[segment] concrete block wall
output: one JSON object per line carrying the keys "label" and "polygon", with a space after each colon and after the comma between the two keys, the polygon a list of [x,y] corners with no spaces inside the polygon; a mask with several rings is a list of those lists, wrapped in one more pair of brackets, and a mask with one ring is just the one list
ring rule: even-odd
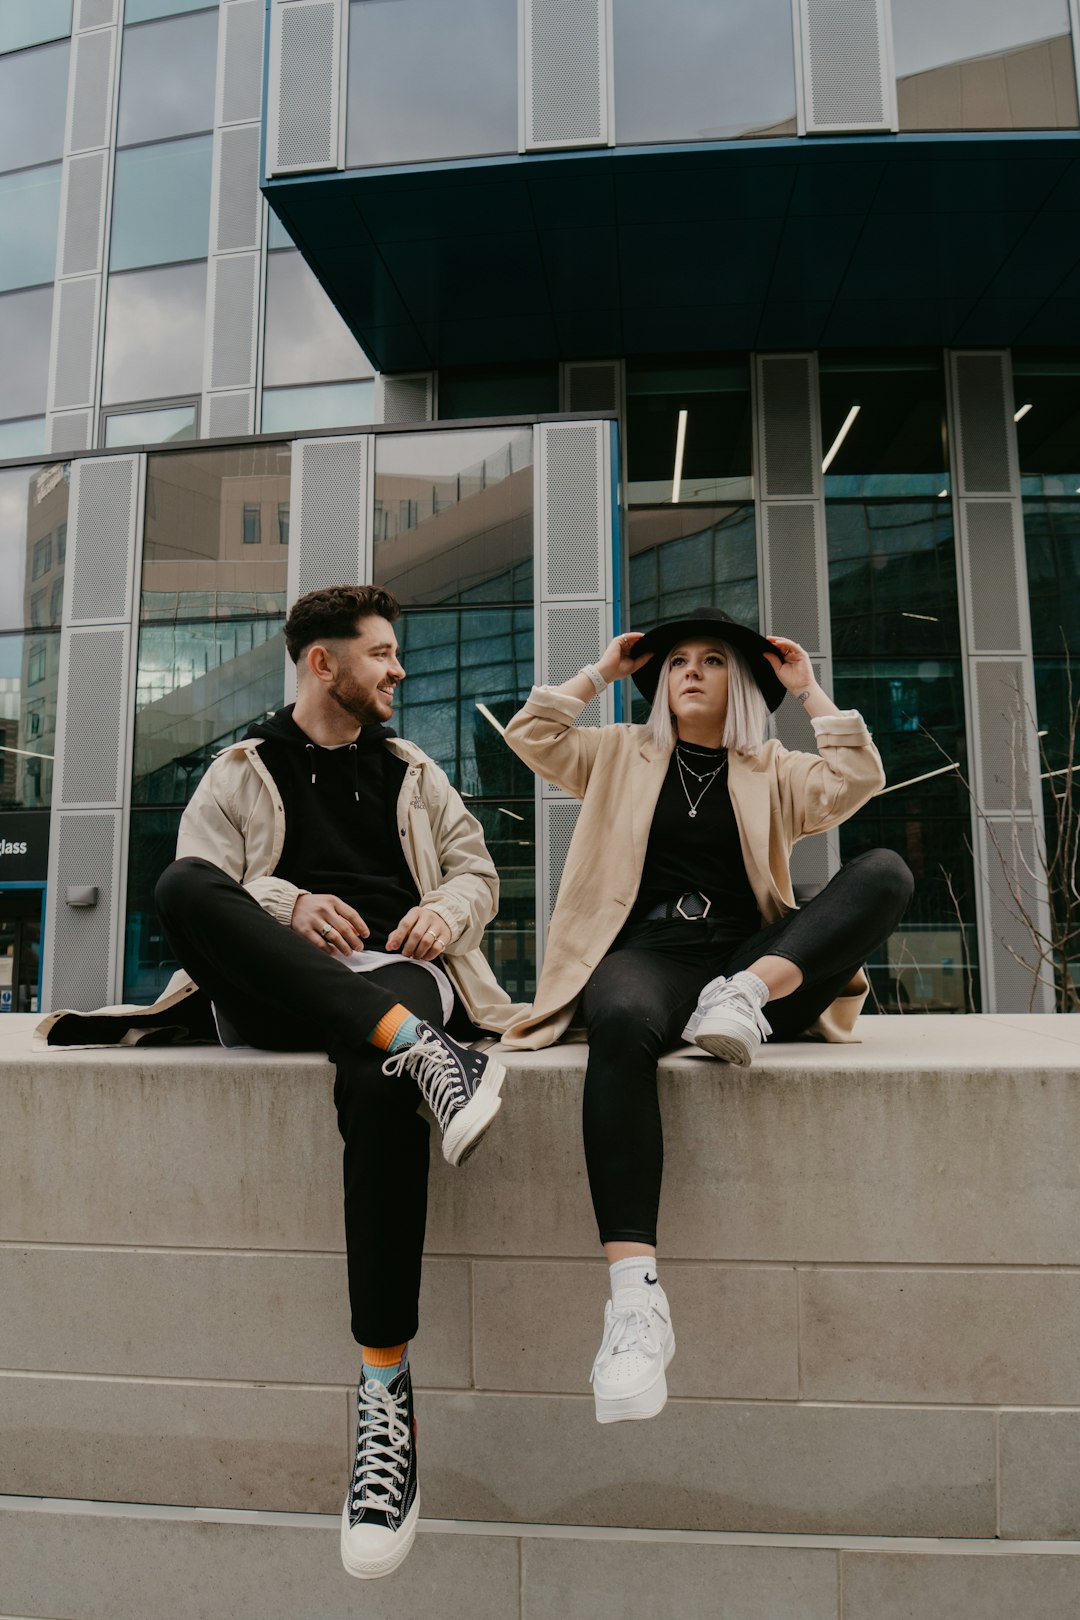
{"label": "concrete block wall", "polygon": [[[505,1109],[481,1153],[459,1172],[434,1159],[421,1331],[415,1347],[425,1531],[402,1589],[439,1567],[440,1614],[468,1546],[471,1614],[606,1614],[600,1593],[618,1590],[620,1616],[635,1615],[667,1568],[679,1569],[680,1614],[787,1616],[843,1616],[1076,1614],[1080,1592],[1080,1036],[1076,1019],[1005,1017],[864,1019],[862,1046],[777,1045],[747,1074],[687,1055],[661,1065],[667,1162],[660,1245],[679,1341],[667,1411],[655,1423],[597,1427],[587,1377],[600,1332],[607,1271],[598,1256],[578,1133],[584,1049],[510,1056]],[[7,1019],[0,1043],[0,1616],[210,1615],[214,1570],[250,1571],[260,1616],[346,1613],[331,1534],[349,1462],[356,1353],[348,1329],[331,1069],[323,1057],[197,1049],[31,1054],[28,1019]],[[62,1600],[66,1571],[107,1546],[109,1567],[122,1571],[142,1544],[182,1598],[139,1610],[139,1583]],[[949,1607],[967,1564],[984,1607]],[[288,1607],[310,1575],[320,1608]]]}

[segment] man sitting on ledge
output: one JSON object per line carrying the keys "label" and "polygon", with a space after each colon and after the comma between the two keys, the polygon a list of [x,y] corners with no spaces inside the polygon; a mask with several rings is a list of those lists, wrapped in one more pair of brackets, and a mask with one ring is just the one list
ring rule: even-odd
{"label": "man sitting on ledge", "polygon": [[405,677],[392,624],[401,610],[391,594],[374,586],[341,586],[313,592],[296,602],[285,624],[286,645],[297,667],[298,699],[215,758],[183,815],[175,860],[155,890],[160,919],[183,970],[153,1009],[114,1009],[95,1015],[53,1014],[40,1028],[50,1045],[138,1038],[169,1024],[196,1030],[195,986],[209,997],[221,1042],[284,1050],[326,1049],[336,1066],[335,1101],[344,1147],[345,1229],[353,1333],[362,1349],[354,1472],[341,1519],[341,1553],[346,1570],[360,1578],[387,1575],[401,1563],[413,1540],[419,1510],[408,1342],[416,1332],[428,1169],[428,1127],[416,1112],[422,1098],[440,1125],[444,1157],[456,1166],[472,1152],[500,1108],[503,1066],[452,1037],[502,1030],[523,1013],[499,987],[480,948],[483,931],[497,911],[498,879],[480,829],[438,765],[388,726],[396,687]]}

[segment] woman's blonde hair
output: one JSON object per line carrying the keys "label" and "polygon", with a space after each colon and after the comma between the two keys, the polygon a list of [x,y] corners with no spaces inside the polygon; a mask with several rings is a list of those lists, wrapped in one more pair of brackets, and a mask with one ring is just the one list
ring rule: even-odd
{"label": "woman's blonde hair", "polygon": [[[769,712],[765,699],[742,654],[717,637],[714,644],[726,656],[728,675],[728,698],[722,746],[737,753],[755,755],[759,752],[767,727]],[[675,747],[676,735],[668,700],[670,664],[677,647],[669,652],[662,663],[651,711],[645,728],[652,742],[661,750],[669,751]]]}

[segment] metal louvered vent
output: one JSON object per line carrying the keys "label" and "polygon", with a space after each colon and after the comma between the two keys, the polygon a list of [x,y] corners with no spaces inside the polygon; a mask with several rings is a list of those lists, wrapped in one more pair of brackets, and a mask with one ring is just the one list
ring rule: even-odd
{"label": "metal louvered vent", "polygon": [[362,438],[309,441],[294,449],[294,468],[299,460],[300,490],[295,597],[334,584],[355,582],[361,579],[367,486],[368,443]]}
{"label": "metal louvered vent", "polygon": [[259,183],[260,126],[253,125],[223,130],[220,135],[219,179],[216,207],[216,251],[227,252],[258,247],[262,204]]}
{"label": "metal louvered vent", "polygon": [[891,99],[886,92],[885,51],[885,22],[882,0],[800,0],[806,87],[806,125],[808,131],[873,129],[884,130],[892,125]]}
{"label": "metal louvered vent", "polygon": [[70,527],[73,535],[71,598],[73,605],[72,623],[126,620],[133,561],[134,512],[137,459],[126,456],[81,462],[73,472]]}
{"label": "metal louvered vent", "polygon": [[337,133],[338,15],[334,0],[291,0],[274,8],[274,20],[278,31],[277,74],[272,92],[276,97],[276,117],[272,172],[333,167],[337,160]]}
{"label": "metal louvered vent", "polygon": [[416,376],[383,376],[381,384],[381,421],[390,423],[424,421],[431,420],[431,398],[432,390],[430,373]]}
{"label": "metal louvered vent", "polygon": [[572,412],[587,412],[614,411],[618,409],[618,365],[614,362],[607,361],[595,363],[574,363],[566,367],[566,410]]}
{"label": "metal louvered vent", "polygon": [[49,449],[52,454],[89,449],[92,427],[92,413],[88,410],[54,414],[49,417]]}
{"label": "metal louvered vent", "polygon": [[1022,663],[1016,659],[977,660],[973,665],[975,719],[981,779],[980,805],[986,812],[1008,811],[1015,805],[1020,813],[1030,813],[1032,806],[1027,764],[1026,740],[1031,722],[1026,710]]}
{"label": "metal louvered vent", "polygon": [[64,689],[66,717],[64,731],[62,806],[118,803],[121,797],[122,727],[126,630],[119,628],[104,630],[78,630],[71,632]]}
{"label": "metal louvered vent", "polygon": [[48,995],[50,1008],[65,1007],[90,1010],[110,1001],[113,946],[114,894],[119,834],[119,814],[60,814],[54,871],[49,874],[55,895],[62,897],[68,885],[86,885],[98,888],[98,904],[93,908],[77,910],[66,906],[59,897],[53,912],[52,972]]}
{"label": "metal louvered vent", "polygon": [[604,583],[600,549],[603,505],[600,427],[584,424],[564,427],[548,426],[544,432],[543,494],[546,516],[546,543],[543,563],[545,580],[543,593],[545,597],[602,595]]}
{"label": "metal louvered vent", "polygon": [[70,150],[74,152],[107,146],[109,138],[110,116],[110,83],[115,30],[76,36],[74,51],[74,91],[72,104]]}
{"label": "metal louvered vent", "polygon": [[529,75],[526,90],[526,143],[528,147],[602,143],[607,141],[606,82],[607,70],[606,13],[603,0],[526,0]]}
{"label": "metal louvered vent", "polygon": [[261,116],[261,96],[264,8],[262,0],[232,0],[224,8],[224,59],[220,121],[225,124],[259,120]]}
{"label": "metal louvered vent", "polygon": [[67,187],[63,223],[63,240],[61,260],[61,275],[66,276],[94,273],[100,268],[104,189],[107,166],[107,153],[100,151],[70,159],[67,172]]}
{"label": "metal louvered vent", "polygon": [[57,351],[53,403],[55,409],[88,405],[92,398],[95,367],[97,310],[99,279],[95,277],[60,282],[56,295],[59,301]]}
{"label": "metal louvered vent", "polygon": [[258,252],[213,259],[211,267],[213,313],[211,327],[211,387],[215,389],[253,385],[255,362],[255,323],[259,260]]}
{"label": "metal louvered vent", "polygon": [[233,393],[212,394],[207,399],[207,436],[213,438],[227,438],[251,434],[254,430],[254,392],[250,390]]}
{"label": "metal louvered vent", "polygon": [[1011,488],[1010,427],[1006,405],[1005,357],[1001,354],[960,353],[954,356],[958,417],[960,424],[960,467],[963,494],[987,494],[1008,493]]}
{"label": "metal louvered vent", "polygon": [[547,923],[555,906],[570,844],[577,825],[581,807],[579,801],[550,798],[543,801],[542,808],[543,831],[546,858],[545,867],[544,899],[546,911],[543,921]]}
{"label": "metal louvered vent", "polygon": [[971,612],[971,650],[975,652],[1018,651],[1021,646],[1020,600],[1017,588],[1017,547],[1020,540],[1015,531],[1013,502],[1008,501],[971,501],[964,503],[964,524],[968,553]]}
{"label": "metal louvered vent", "polygon": [[791,637],[813,652],[822,652],[822,609],[817,562],[817,505],[812,503],[792,503],[766,506],[762,514],[767,540],[769,596],[769,632]]}
{"label": "metal louvered vent", "polygon": [[761,441],[762,493],[766,499],[816,495],[818,486],[813,427],[813,403],[811,398],[812,364],[806,356],[764,357],[759,361]]}

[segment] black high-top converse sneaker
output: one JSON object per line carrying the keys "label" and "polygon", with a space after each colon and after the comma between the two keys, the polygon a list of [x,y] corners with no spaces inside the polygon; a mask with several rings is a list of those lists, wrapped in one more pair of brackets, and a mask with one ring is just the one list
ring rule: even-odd
{"label": "black high-top converse sneaker", "polygon": [[452,1166],[462,1163],[479,1143],[501,1106],[500,1092],[506,1071],[497,1059],[456,1042],[443,1031],[420,1020],[418,1041],[390,1056],[382,1065],[385,1075],[399,1075],[405,1070],[411,1075],[441,1129],[443,1155]]}
{"label": "black high-top converse sneaker", "polygon": [[414,1418],[410,1369],[406,1365],[387,1386],[376,1380],[361,1381],[357,1393],[357,1440],[353,1475],[341,1522],[341,1556],[346,1572],[359,1578],[377,1578],[391,1573],[402,1563],[413,1543],[419,1511]]}

